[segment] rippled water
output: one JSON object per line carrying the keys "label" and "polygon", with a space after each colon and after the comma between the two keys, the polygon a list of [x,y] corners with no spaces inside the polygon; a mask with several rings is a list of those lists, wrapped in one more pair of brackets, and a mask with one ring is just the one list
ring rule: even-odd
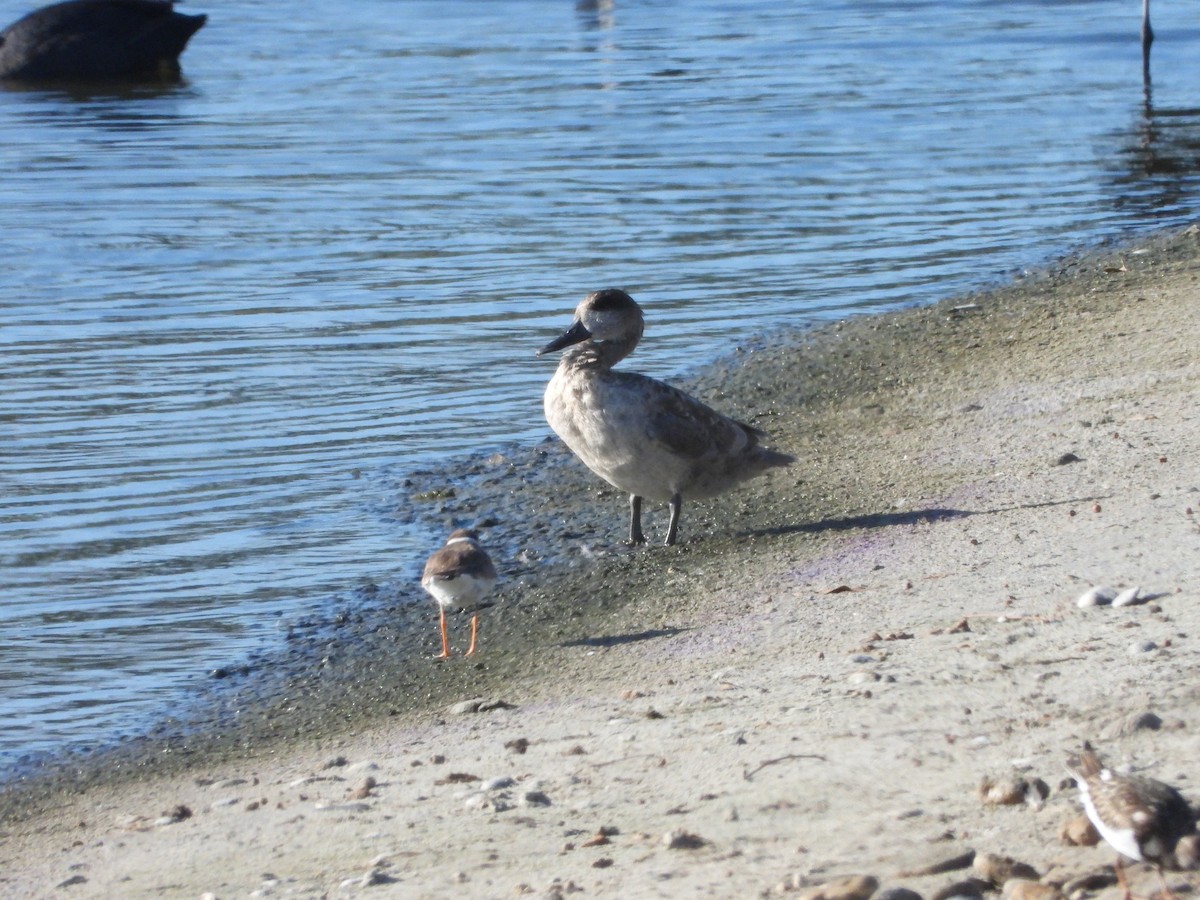
{"label": "rippled water", "polygon": [[[181,8],[211,15],[183,58],[186,81],[177,87],[88,93],[1,90],[0,467],[0,754],[15,755],[136,729],[195,678],[273,641],[283,623],[367,579],[408,581],[439,536],[400,530],[377,511],[386,506],[381,474],[545,435],[539,395],[552,363],[532,358],[589,289],[623,285],[646,305],[650,323],[637,368],[659,376],[679,373],[777,325],[930,299],[1002,277],[1083,241],[1184,219],[1195,211],[1200,160],[1200,37],[1187,10],[1157,6],[1154,94],[1142,94],[1137,3],[1113,2],[548,2],[256,2],[207,8],[198,0]],[[27,11],[6,0],[4,20]]]}

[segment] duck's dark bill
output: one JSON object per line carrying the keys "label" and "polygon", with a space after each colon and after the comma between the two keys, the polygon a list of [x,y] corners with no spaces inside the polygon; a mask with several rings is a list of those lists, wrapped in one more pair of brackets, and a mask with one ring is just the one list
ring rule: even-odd
{"label": "duck's dark bill", "polygon": [[540,356],[579,343],[590,338],[591,334],[581,322],[575,322],[568,330],[539,350],[536,355]]}

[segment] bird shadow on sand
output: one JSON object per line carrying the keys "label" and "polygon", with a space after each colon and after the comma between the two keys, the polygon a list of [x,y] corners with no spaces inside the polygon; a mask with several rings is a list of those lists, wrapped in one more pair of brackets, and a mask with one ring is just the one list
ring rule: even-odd
{"label": "bird shadow on sand", "polygon": [[559,646],[568,647],[582,647],[605,648],[654,639],[674,636],[688,629],[673,627],[672,628],[654,629],[631,633],[582,638],[564,642]]}
{"label": "bird shadow on sand", "polygon": [[870,513],[856,516],[836,517],[810,522],[759,529],[743,532],[747,535],[779,535],[797,533],[820,533],[834,531],[877,529],[900,526],[928,524],[1015,511],[1076,505],[1095,502],[1107,498],[1095,496],[1021,504],[978,510],[970,510],[945,507],[931,507],[893,512]]}

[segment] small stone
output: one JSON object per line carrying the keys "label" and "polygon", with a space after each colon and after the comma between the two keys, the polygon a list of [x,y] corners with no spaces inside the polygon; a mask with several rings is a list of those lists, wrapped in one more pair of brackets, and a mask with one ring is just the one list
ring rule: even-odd
{"label": "small stone", "polygon": [[510,750],[519,755],[525,754],[530,744],[527,738],[522,737],[505,742],[504,748]]}
{"label": "small stone", "polygon": [[1158,645],[1155,641],[1147,639],[1135,642],[1129,649],[1129,655],[1136,656],[1151,653],[1158,649]]}
{"label": "small stone", "polygon": [[1069,846],[1096,846],[1100,840],[1100,836],[1090,819],[1085,815],[1079,815],[1063,823],[1058,832],[1059,838],[1062,843]]}
{"label": "small stone", "polygon": [[55,885],[58,888],[64,888],[86,883],[88,879],[82,875],[76,874]]}
{"label": "small stone", "polygon": [[515,779],[509,776],[499,776],[482,782],[480,786],[481,790],[486,791],[491,791],[500,790],[512,787],[516,784]]}
{"label": "small stone", "polygon": [[899,872],[898,877],[921,877],[964,869],[972,865],[976,854],[973,849],[969,849],[964,852],[948,857],[938,855],[929,862],[916,867]]}
{"label": "small stone", "polygon": [[704,846],[707,842],[699,836],[683,829],[674,829],[663,834],[662,843],[668,849],[697,849]]}
{"label": "small stone", "polygon": [[314,809],[319,811],[334,812],[363,812],[371,810],[370,803],[362,802],[330,803],[318,802],[314,804]]}
{"label": "small stone", "polygon": [[855,875],[833,880],[806,890],[801,896],[800,900],[868,900],[878,888],[878,879],[872,876]]}
{"label": "small stone", "polygon": [[1004,900],[1063,900],[1063,896],[1059,889],[1053,885],[1041,883],[1037,881],[1015,878],[1004,883],[1003,894]]}
{"label": "small stone", "polygon": [[1141,589],[1139,585],[1120,592],[1112,599],[1112,607],[1123,607],[1136,605],[1145,601],[1141,596]]}
{"label": "small stone", "polygon": [[1017,777],[1004,777],[996,779],[984,776],[978,789],[978,795],[983,805],[1015,805],[1026,803],[1039,807],[1041,803],[1049,794],[1049,786],[1041,779],[1029,779]]}
{"label": "small stone", "polygon": [[434,785],[440,785],[470,783],[481,781],[480,777],[470,773],[458,772],[451,772],[445,777],[435,780]]}
{"label": "small stone", "polygon": [[610,858],[602,857],[594,860],[591,867],[601,869],[611,867],[615,862]]}
{"label": "small stone", "polygon": [[542,791],[531,790],[523,793],[519,800],[519,805],[526,807],[543,807],[552,805],[551,799]]}
{"label": "small stone", "polygon": [[368,776],[357,784],[349,793],[350,799],[359,800],[365,799],[371,796],[371,792],[377,783],[374,777]]}
{"label": "small stone", "polygon": [[478,708],[477,712],[489,712],[499,710],[515,709],[518,706],[501,699],[491,699],[482,701]]}
{"label": "small stone", "polygon": [[378,867],[373,867],[358,880],[358,884],[363,887],[368,887],[391,883],[397,880]]}
{"label": "small stone", "polygon": [[1062,892],[1068,896],[1074,896],[1080,891],[1093,892],[1103,890],[1118,883],[1115,871],[1111,866],[1104,866],[1068,881],[1062,886]]}
{"label": "small stone", "polygon": [[1159,731],[1163,726],[1163,720],[1157,714],[1147,711],[1131,717],[1126,727],[1127,732],[1134,732],[1143,730]]}
{"label": "small stone", "polygon": [[1083,594],[1077,599],[1076,604],[1079,608],[1086,608],[1109,605],[1119,593],[1111,587],[1103,586],[1095,586]]}
{"label": "small stone", "polygon": [[191,809],[185,805],[181,804],[168,811],[166,811],[158,818],[154,822],[154,826],[164,826],[178,823],[192,817],[193,813]]}
{"label": "small stone", "polygon": [[935,892],[929,900],[951,900],[951,898],[961,898],[961,900],[982,900],[985,891],[992,891],[992,885],[988,882],[973,877],[947,886]]}
{"label": "small stone", "polygon": [[875,900],[923,900],[922,895],[912,889],[901,887],[893,887],[885,890],[875,895]]}
{"label": "small stone", "polygon": [[981,853],[976,855],[973,865],[973,869],[976,874],[997,887],[1001,887],[1011,880],[1020,879],[1037,881],[1041,876],[1032,866],[1009,857],[990,853]]}
{"label": "small stone", "polygon": [[464,802],[464,808],[471,810],[490,811],[498,813],[505,812],[514,808],[504,794],[488,794],[480,792],[469,795]]}

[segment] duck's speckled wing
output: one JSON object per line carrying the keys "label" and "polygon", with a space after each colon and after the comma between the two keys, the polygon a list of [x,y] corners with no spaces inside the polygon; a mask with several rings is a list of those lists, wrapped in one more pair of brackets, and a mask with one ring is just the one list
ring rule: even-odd
{"label": "duck's speckled wing", "polygon": [[713,456],[727,457],[736,455],[755,446],[764,433],[726,417],[677,388],[636,373],[614,373],[609,376],[619,376],[631,389],[641,393],[645,399],[647,412],[645,419],[646,437],[662,446],[675,456],[696,460]]}

